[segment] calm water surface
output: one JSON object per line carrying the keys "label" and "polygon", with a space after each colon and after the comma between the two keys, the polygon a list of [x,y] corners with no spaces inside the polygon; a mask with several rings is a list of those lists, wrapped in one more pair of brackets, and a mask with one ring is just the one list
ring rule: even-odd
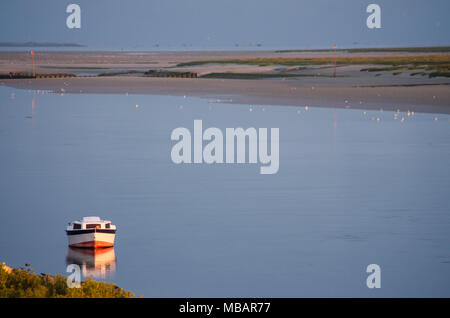
{"label": "calm water surface", "polygon": [[[33,92],[0,87],[0,259],[10,265],[19,267],[29,262],[37,272],[65,274],[67,263],[81,263],[84,274],[111,281],[140,295],[151,297],[244,296],[255,297],[350,296],[369,297],[450,296],[450,119],[449,115],[399,113],[372,111],[334,109],[269,106],[230,105],[206,99],[145,95],[62,95],[36,92],[33,106]],[[203,127],[280,128],[280,171],[274,175],[259,175],[259,164],[231,165],[174,165],[170,158],[172,129],[184,126],[193,131],[193,119],[203,119]],[[98,253],[68,248],[64,230],[67,223],[87,215],[97,215],[112,220],[118,227],[115,247]],[[366,287],[366,266],[373,263],[380,264],[382,271],[382,289],[370,290]]]}

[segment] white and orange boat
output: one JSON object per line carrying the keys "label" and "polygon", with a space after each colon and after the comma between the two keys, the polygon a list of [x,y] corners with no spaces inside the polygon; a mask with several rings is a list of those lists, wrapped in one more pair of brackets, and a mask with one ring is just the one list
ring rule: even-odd
{"label": "white and orange boat", "polygon": [[111,221],[105,220],[101,220],[100,217],[94,216],[83,217],[81,221],[74,221],[67,226],[66,230],[69,246],[75,247],[98,248],[112,247],[114,244],[115,234],[117,229],[116,226],[111,224]]}

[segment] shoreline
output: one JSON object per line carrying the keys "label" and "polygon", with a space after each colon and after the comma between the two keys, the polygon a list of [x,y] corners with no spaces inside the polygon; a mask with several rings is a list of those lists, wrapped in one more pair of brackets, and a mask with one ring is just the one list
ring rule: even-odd
{"label": "shoreline", "polygon": [[[302,106],[372,110],[412,111],[416,112],[450,114],[450,55],[446,52],[423,52],[383,51],[375,49],[356,53],[338,50],[336,59],[338,64],[334,65],[334,51],[294,51],[279,53],[272,51],[136,52],[36,52],[35,57],[37,74],[74,74],[74,77],[58,78],[0,79],[0,85],[18,89],[41,90],[66,94],[78,93],[89,94],[149,94],[199,97],[234,104],[260,105]],[[26,52],[19,53],[0,51],[0,74],[19,72],[29,73],[32,67],[30,54]],[[195,78],[152,77],[152,74],[181,74],[185,73],[195,74]]]}

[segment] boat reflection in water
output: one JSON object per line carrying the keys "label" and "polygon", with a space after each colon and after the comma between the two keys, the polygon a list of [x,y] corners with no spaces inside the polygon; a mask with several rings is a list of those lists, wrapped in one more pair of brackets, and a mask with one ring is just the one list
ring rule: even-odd
{"label": "boat reflection in water", "polygon": [[116,261],[115,252],[113,247],[108,248],[96,249],[89,249],[73,247],[69,247],[66,262],[67,265],[72,264],[76,264],[80,266],[83,276],[86,277],[99,278],[99,279],[108,277],[115,273],[116,267]]}

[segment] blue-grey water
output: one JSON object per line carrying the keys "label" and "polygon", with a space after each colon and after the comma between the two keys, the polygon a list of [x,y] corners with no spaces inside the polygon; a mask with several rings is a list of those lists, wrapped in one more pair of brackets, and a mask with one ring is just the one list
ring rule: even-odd
{"label": "blue-grey water", "polygon": [[[115,247],[98,258],[98,279],[105,279],[145,297],[195,297],[200,296],[297,297],[312,296],[335,297],[385,297],[450,297],[450,117],[446,115],[352,110],[319,108],[235,105],[224,104],[212,99],[172,96],[138,95],[53,94],[36,91],[33,107],[33,92],[0,87],[0,260],[16,268],[28,263],[39,273],[65,274],[67,263],[78,262],[92,271],[94,256],[68,249],[64,230],[67,223],[83,216],[96,215],[112,220],[118,227]],[[280,128],[280,169],[276,175],[259,175],[259,164],[231,165],[175,165],[170,158],[172,130],[177,127],[193,128],[193,119],[203,119],[203,127]],[[366,285],[366,266],[373,263],[381,266],[381,289],[369,289]]]}

